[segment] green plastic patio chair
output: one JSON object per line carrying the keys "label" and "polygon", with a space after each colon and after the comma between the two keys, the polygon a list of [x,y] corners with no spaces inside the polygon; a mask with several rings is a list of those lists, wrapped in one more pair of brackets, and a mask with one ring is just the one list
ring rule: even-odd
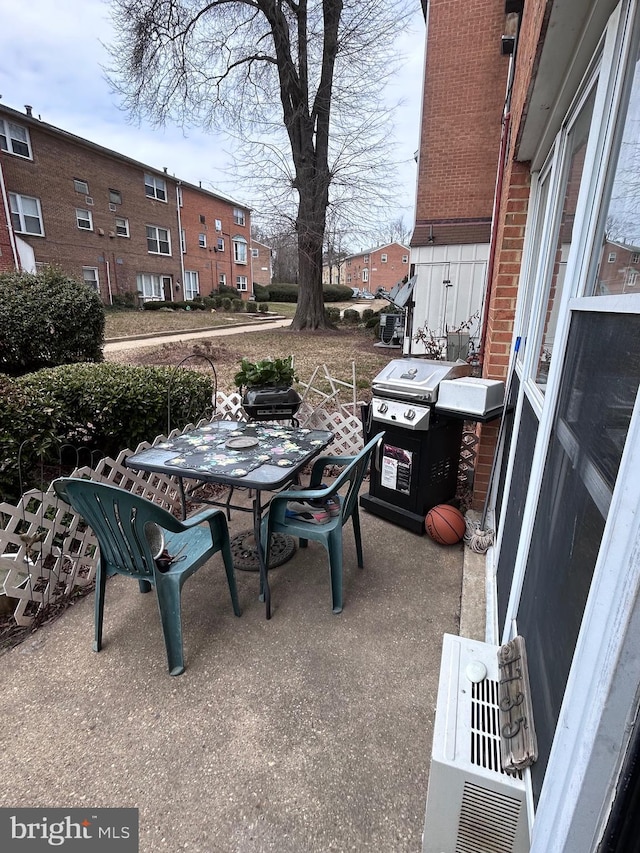
{"label": "green plastic patio chair", "polygon": [[[343,608],[343,526],[351,517],[355,539],[358,568],[364,568],[358,502],[358,493],[372,455],[382,440],[384,433],[378,433],[357,456],[333,456],[319,457],[313,465],[308,489],[283,491],[275,495],[271,500],[268,512],[263,519],[261,529],[261,540],[266,556],[270,553],[271,536],[276,533],[299,537],[300,548],[306,547],[309,539],[321,542],[327,551],[329,558],[333,613],[340,613]],[[286,516],[288,501],[325,501],[332,498],[339,503],[340,513],[325,523],[317,524]],[[343,466],[347,466],[330,486],[321,487],[324,469],[328,466]]]}
{"label": "green plastic patio chair", "polygon": [[[184,673],[181,609],[181,590],[186,579],[218,552],[222,553],[235,616],[241,616],[226,520],[221,509],[211,509],[200,513],[185,521],[180,521],[167,511],[146,499],[115,486],[84,479],[60,478],[52,484],[58,496],[80,514],[95,533],[100,548],[96,578],[94,651],[101,650],[106,579],[108,575],[122,574],[138,580],[140,592],[148,592],[155,587],[164,636],[170,673],[174,676]],[[153,551],[159,549],[173,556],[172,560],[159,558]]]}

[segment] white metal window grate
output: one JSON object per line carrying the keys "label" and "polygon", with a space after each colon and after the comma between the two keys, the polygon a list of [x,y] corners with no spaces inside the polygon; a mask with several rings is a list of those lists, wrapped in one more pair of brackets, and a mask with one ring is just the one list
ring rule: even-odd
{"label": "white metal window grate", "polygon": [[507,774],[502,768],[500,754],[499,701],[499,682],[486,677],[482,682],[472,684],[471,721],[471,742],[470,759],[473,764],[506,775],[512,775],[522,779],[522,773]]}

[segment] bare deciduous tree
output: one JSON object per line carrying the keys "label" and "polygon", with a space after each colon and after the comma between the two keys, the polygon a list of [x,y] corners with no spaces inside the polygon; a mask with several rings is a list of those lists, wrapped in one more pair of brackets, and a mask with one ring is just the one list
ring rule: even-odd
{"label": "bare deciduous tree", "polygon": [[390,112],[380,95],[386,80],[399,64],[393,52],[394,37],[415,10],[416,3],[407,0],[195,0],[111,0],[117,40],[112,47],[111,82],[124,98],[124,105],[132,114],[159,124],[169,121],[234,132],[251,154],[253,170],[270,181],[270,201],[280,214],[291,211],[298,243],[299,300],[292,328],[311,329],[325,327],[322,293],[322,257],[326,211],[331,196],[344,204],[348,197],[366,198],[375,193],[382,204],[393,169],[388,147],[392,139],[388,123]]}

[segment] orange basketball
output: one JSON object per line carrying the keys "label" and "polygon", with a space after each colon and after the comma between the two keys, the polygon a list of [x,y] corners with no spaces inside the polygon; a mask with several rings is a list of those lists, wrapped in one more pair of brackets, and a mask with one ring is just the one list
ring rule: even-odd
{"label": "orange basketball", "polygon": [[466,525],[464,517],[460,511],[454,507],[447,504],[440,504],[430,509],[425,518],[425,528],[430,537],[436,542],[443,545],[452,545],[457,543],[462,539],[466,529]]}

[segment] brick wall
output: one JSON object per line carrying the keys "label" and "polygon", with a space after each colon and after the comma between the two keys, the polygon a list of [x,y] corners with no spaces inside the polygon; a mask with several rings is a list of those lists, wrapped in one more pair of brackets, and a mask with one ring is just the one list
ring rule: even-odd
{"label": "brick wall", "polygon": [[428,15],[428,38],[423,103],[423,122],[420,146],[415,230],[411,246],[435,243],[447,244],[488,242],[493,204],[498,151],[509,58],[501,54],[501,38],[505,31],[504,0],[473,0],[467,3],[453,3],[448,0],[430,0]]}
{"label": "brick wall", "polygon": [[2,162],[0,162],[0,273],[12,271],[16,268],[13,249],[11,243],[10,224],[7,217],[3,192],[4,188],[4,177],[2,169]]}
{"label": "brick wall", "polygon": [[[542,0],[533,0],[525,5],[521,27],[511,106],[509,144],[506,157],[496,239],[496,249],[487,319],[486,341],[483,362],[483,375],[488,378],[506,379],[512,339],[530,191],[530,163],[515,160],[520,130],[526,111],[533,70],[539,53],[541,36],[544,27],[546,6]],[[486,495],[499,426],[498,422],[481,427],[474,490],[473,505],[477,510],[482,507]]]}
{"label": "brick wall", "polygon": [[271,248],[255,240],[251,242],[252,256],[252,271],[254,283],[268,288],[271,283],[272,273],[272,261]]}

